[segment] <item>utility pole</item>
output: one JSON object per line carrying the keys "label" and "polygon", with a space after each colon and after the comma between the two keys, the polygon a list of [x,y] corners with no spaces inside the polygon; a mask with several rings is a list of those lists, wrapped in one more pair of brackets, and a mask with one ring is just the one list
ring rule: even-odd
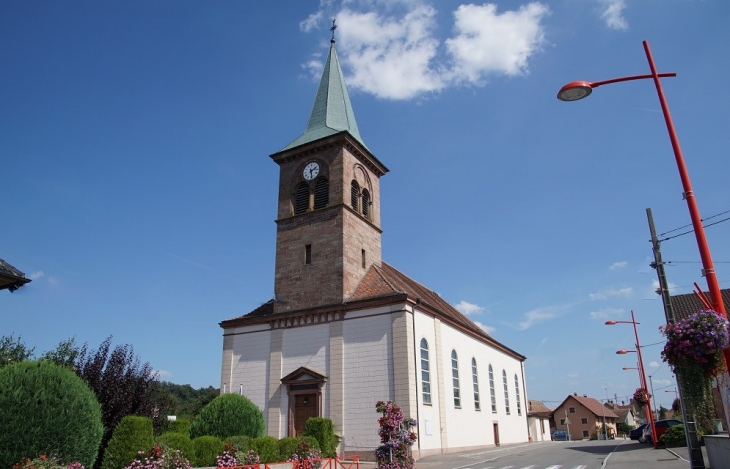
{"label": "utility pole", "polygon": [[[657,293],[661,295],[664,308],[666,322],[671,323],[675,322],[675,318],[662,258],[660,248],[660,242],[657,237],[651,209],[646,208],[654,257],[654,262],[649,265],[656,270],[659,284],[659,288]],[[688,408],[689,403],[683,399],[684,392],[681,376],[676,376],[677,385],[679,390],[678,394],[683,418],[688,449],[691,469],[705,469],[704,460],[697,435],[696,425],[693,419],[691,420],[687,417],[693,417],[693,412],[691,408]]]}

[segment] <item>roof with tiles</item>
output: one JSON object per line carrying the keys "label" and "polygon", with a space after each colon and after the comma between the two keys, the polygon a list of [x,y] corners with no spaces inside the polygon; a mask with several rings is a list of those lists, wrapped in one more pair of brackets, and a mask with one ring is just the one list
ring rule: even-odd
{"label": "roof with tiles", "polygon": [[31,281],[31,279],[26,278],[24,273],[20,271],[13,266],[2,259],[0,259],[0,290],[7,289],[12,292]]}
{"label": "roof with tiles", "polygon": [[373,264],[352,296],[351,300],[382,297],[404,293],[415,299],[422,305],[430,306],[442,316],[478,335],[493,340],[491,336],[448,303],[437,293],[419,283],[383,261],[381,268]]}
{"label": "roof with tiles", "polygon": [[553,410],[544,405],[541,401],[535,400],[528,400],[528,416],[543,417],[549,417],[553,412]]}
{"label": "roof with tiles", "polygon": [[360,135],[336,51],[334,39],[332,40],[329,52],[307,127],[303,134],[284,148],[283,151],[326,137],[336,134],[343,131],[347,131],[367,149]]}
{"label": "roof with tiles", "polygon": [[[672,309],[676,320],[683,319],[696,312],[703,309],[706,309],[702,303],[694,293],[687,294],[675,295],[670,296],[672,305]],[[726,311],[730,311],[730,289],[722,289],[721,292]],[[705,296],[709,298],[709,292],[704,292]]]}

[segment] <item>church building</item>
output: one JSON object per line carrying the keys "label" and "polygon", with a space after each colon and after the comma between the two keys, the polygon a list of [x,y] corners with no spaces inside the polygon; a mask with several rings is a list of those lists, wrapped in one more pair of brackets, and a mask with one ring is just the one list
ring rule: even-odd
{"label": "church building", "polygon": [[247,314],[220,322],[223,333],[221,392],[243,393],[264,411],[267,435],[278,438],[300,435],[308,417],[329,417],[340,440],[338,454],[357,454],[368,460],[379,443],[376,401],[396,401],[406,416],[417,419],[417,440],[412,449],[415,457],[528,441],[528,412],[523,355],[500,343],[434,292],[381,259],[380,179],[389,169],[372,153],[360,135],[337,55],[333,38],[305,133],[270,157],[280,168],[278,199],[274,298]]}

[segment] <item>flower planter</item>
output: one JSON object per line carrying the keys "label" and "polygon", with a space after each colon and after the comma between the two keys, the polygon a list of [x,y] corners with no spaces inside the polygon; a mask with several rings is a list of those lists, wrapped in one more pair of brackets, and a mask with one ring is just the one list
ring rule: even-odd
{"label": "flower planter", "polygon": [[726,434],[724,435],[705,435],[704,439],[709,465],[712,468],[726,468],[730,467],[730,437]]}

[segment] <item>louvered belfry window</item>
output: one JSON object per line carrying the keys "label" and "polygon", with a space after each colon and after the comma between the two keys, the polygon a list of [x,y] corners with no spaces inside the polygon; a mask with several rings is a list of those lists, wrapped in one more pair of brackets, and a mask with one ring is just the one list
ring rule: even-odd
{"label": "louvered belfry window", "polygon": [[328,179],[322,177],[317,180],[315,187],[314,202],[314,210],[318,209],[323,208],[327,206],[329,202],[329,190]]}
{"label": "louvered belfry window", "polygon": [[365,218],[369,218],[369,213],[370,195],[368,190],[363,188],[362,193],[361,199],[362,205],[362,214]]}
{"label": "louvered belfry window", "polygon": [[309,188],[306,183],[302,182],[297,186],[295,194],[294,213],[297,214],[301,214],[307,212],[309,208]]}
{"label": "louvered belfry window", "polygon": [[351,186],[351,204],[352,208],[355,212],[359,212],[359,186],[357,182],[356,181],[352,181]]}

